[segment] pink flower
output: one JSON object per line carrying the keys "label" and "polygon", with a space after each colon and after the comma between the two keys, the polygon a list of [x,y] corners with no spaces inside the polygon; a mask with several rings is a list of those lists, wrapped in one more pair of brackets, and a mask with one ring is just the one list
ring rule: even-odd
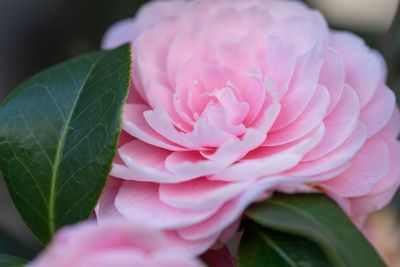
{"label": "pink flower", "polygon": [[71,227],[67,227],[58,232],[54,240],[46,251],[27,267],[199,267],[204,266],[196,260],[188,256],[180,249],[170,244],[167,240],[161,233],[143,226],[135,227],[123,220],[117,221],[107,221],[101,225],[90,221]]}
{"label": "pink flower", "polygon": [[197,254],[203,252],[218,239],[228,239],[236,229],[235,224],[248,204],[268,197],[273,191],[296,192],[324,191],[340,203],[354,220],[382,207],[390,200],[400,183],[399,172],[400,145],[396,138],[399,132],[399,114],[395,104],[395,96],[385,84],[386,66],[380,54],[367,47],[360,38],[350,33],[330,30],[321,14],[296,1],[252,0],[201,0],[189,1],[178,0],[154,2],[144,6],[135,19],[128,19],[111,28],[104,39],[104,48],[111,48],[126,42],[132,42],[132,72],[133,82],[123,116],[123,132],[109,183],[97,209],[98,221],[110,216],[127,218],[165,231],[171,239]]}

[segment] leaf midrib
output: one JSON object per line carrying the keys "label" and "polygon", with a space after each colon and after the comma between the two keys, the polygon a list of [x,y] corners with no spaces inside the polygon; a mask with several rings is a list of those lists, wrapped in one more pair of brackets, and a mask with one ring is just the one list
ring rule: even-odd
{"label": "leaf midrib", "polygon": [[[50,237],[55,233],[55,209],[54,207],[55,203],[56,183],[56,179],[58,176],[59,167],[62,160],[62,154],[64,149],[66,138],[73,115],[74,115],[77,104],[79,101],[84,87],[92,73],[97,64],[104,56],[99,56],[99,58],[94,61],[93,64],[88,72],[79,89],[74,102],[72,106],[69,114],[67,118],[61,131],[61,135],[58,143],[55,156],[54,163],[52,167],[52,173],[50,186],[49,205],[48,213],[49,219],[49,225]],[[71,73],[70,72],[71,78],[75,79]]]}
{"label": "leaf midrib", "polygon": [[267,235],[254,227],[252,227],[255,232],[274,250],[285,260],[287,264],[288,264],[292,267],[300,267],[283,249],[281,249],[279,245]]}
{"label": "leaf midrib", "polygon": [[[293,211],[311,222],[317,227],[322,230],[324,234],[323,236],[303,235],[307,238],[311,238],[319,243],[321,242],[325,245],[321,246],[326,254],[331,256],[331,260],[340,265],[340,266],[344,266],[337,254],[342,254],[334,248],[336,246],[330,247],[331,242],[333,242],[329,233],[325,231],[324,226],[317,219],[303,211],[294,205],[290,204],[291,203],[284,202],[277,200],[270,200],[269,203],[277,206],[281,206]],[[291,230],[284,227],[278,226],[279,228],[283,228],[282,230]],[[294,233],[301,234],[295,230]],[[326,246],[333,248],[332,250]]]}

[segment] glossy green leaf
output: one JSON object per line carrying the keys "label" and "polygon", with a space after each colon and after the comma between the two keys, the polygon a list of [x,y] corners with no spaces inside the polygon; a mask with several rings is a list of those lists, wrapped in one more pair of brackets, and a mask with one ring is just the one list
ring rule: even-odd
{"label": "glossy green leaf", "polygon": [[3,254],[0,254],[0,266],[3,267],[24,267],[26,263],[26,261],[22,259],[16,257]]}
{"label": "glossy green leaf", "polygon": [[315,267],[328,267],[332,266],[329,262],[321,248],[314,243],[303,237],[271,230],[255,224],[253,223],[245,223],[244,232],[241,240],[237,259],[238,263],[238,267]]}
{"label": "glossy green leaf", "polygon": [[320,246],[333,266],[338,267],[381,267],[386,266],[369,243],[348,218],[344,212],[330,199],[324,195],[316,194],[299,194],[295,195],[277,195],[270,199],[262,203],[251,206],[246,213],[252,220],[264,227],[287,233],[301,236],[314,242]]}
{"label": "glossy green leaf", "polygon": [[48,242],[56,230],[64,225],[74,223],[88,217],[96,203],[105,184],[115,152],[116,144],[120,131],[122,107],[126,99],[130,81],[130,47],[126,45],[113,50],[92,53],[53,67],[33,77],[18,87],[5,101],[0,108],[0,166],[14,202],[25,221],[41,241]]}

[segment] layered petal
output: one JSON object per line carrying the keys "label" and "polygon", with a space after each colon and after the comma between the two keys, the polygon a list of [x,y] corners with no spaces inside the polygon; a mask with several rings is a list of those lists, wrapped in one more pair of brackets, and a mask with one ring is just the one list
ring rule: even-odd
{"label": "layered petal", "polygon": [[105,48],[109,48],[128,40],[132,42],[132,84],[122,120],[123,132],[113,164],[110,180],[96,209],[98,220],[102,221],[109,217],[119,217],[146,224],[163,231],[170,241],[194,255],[201,254],[215,243],[226,242],[236,231],[243,212],[251,203],[270,197],[275,190],[287,193],[322,191],[334,199],[354,221],[387,204],[399,185],[400,168],[396,163],[400,153],[400,144],[397,140],[400,129],[399,111],[395,104],[395,96],[385,84],[387,70],[381,55],[368,47],[362,39],[351,33],[330,30],[323,16],[318,12],[297,1],[271,0],[176,0],[151,2],[141,10],[136,18],[122,22],[111,29],[104,39]]}

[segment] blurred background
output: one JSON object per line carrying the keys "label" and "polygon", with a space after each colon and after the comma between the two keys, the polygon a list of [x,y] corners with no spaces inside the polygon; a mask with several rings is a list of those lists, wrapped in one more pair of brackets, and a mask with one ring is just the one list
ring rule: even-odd
{"label": "blurred background", "polygon": [[[36,72],[77,55],[98,49],[103,35],[109,25],[120,19],[133,16],[141,5],[148,1],[142,0],[33,0],[0,0],[0,102],[14,88],[20,83]],[[399,98],[400,84],[400,75],[394,75],[400,72],[400,15],[395,16],[400,0],[307,0],[307,4],[320,10],[328,19],[330,24],[333,28],[351,30],[362,36],[370,46],[382,51],[386,58],[390,68],[389,84],[395,90]],[[40,244],[25,226],[13,205],[2,178],[0,176],[0,252],[28,258],[32,258],[41,248]],[[399,266],[400,237],[397,222],[396,211],[400,211],[400,206],[394,205],[400,202],[400,196],[390,207],[376,215],[369,221],[371,236],[383,244],[384,249],[382,253],[391,266]],[[394,20],[397,26],[389,27]]]}

